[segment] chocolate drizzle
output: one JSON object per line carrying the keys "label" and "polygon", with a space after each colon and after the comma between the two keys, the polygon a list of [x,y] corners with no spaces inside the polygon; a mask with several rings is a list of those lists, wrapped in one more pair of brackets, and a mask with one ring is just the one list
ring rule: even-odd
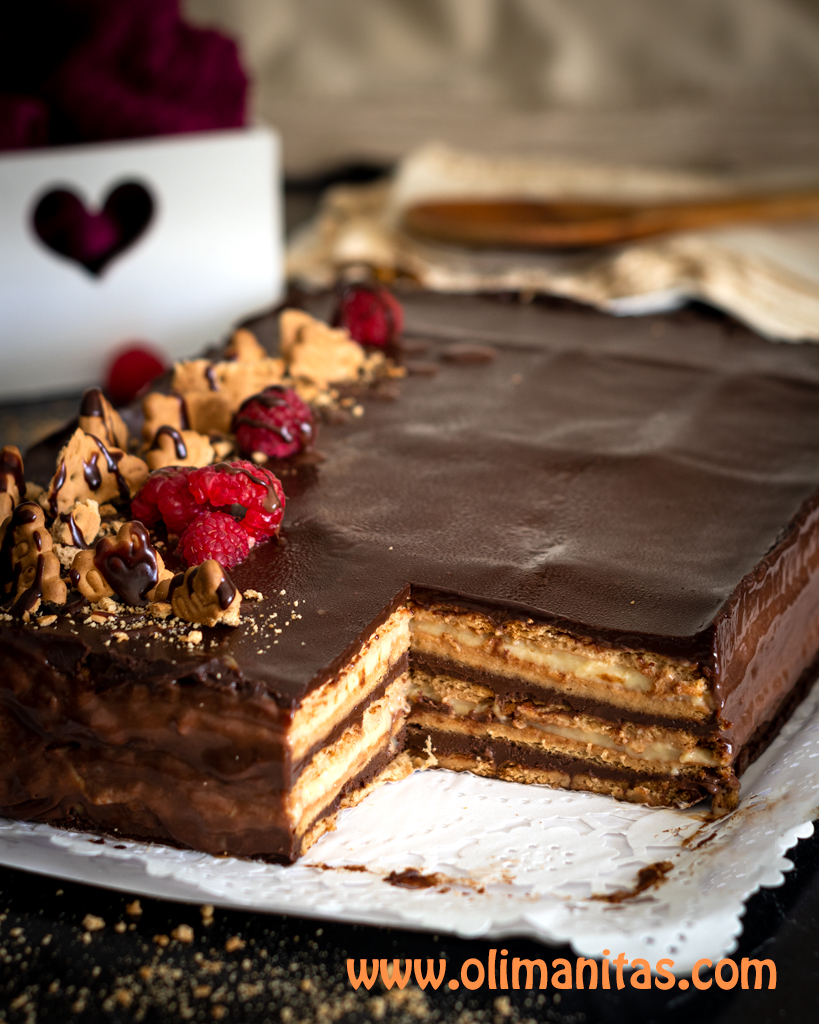
{"label": "chocolate drizzle", "polygon": [[23,462],[18,450],[10,446],[4,446],[0,452],[0,491],[9,491],[8,480],[11,479],[16,487],[21,498],[25,495],[26,487],[24,475]]}
{"label": "chocolate drizzle", "polygon": [[12,549],[15,543],[15,532],[19,527],[33,523],[38,519],[39,506],[35,502],[25,501],[17,505],[13,512],[7,527],[0,551],[0,593],[2,593],[2,586],[10,582],[12,591],[16,591],[21,569],[19,563],[12,574]]}
{"label": "chocolate drizzle", "polygon": [[12,515],[8,530],[12,531],[20,526],[30,524],[36,521],[38,516],[38,507],[36,503],[28,501],[20,503],[15,509]]}
{"label": "chocolate drizzle", "polygon": [[62,512],[59,517],[62,522],[67,524],[74,546],[84,549],[88,548],[83,535],[76,523],[72,513],[68,512]]}
{"label": "chocolate drizzle", "polygon": [[79,413],[80,417],[93,417],[104,418],[105,413],[103,396],[100,388],[89,388],[83,395],[81,402]]}
{"label": "chocolate drizzle", "polygon": [[216,595],[220,605],[220,608],[224,611],[229,608],[236,595],[236,589],[232,582],[223,571],[223,578],[216,590]]}
{"label": "chocolate drizzle", "polygon": [[[102,476],[98,465],[99,455],[95,452],[88,462],[83,461],[83,474],[86,484],[92,491],[96,491],[100,488],[102,481]],[[54,489],[59,491],[59,486]]]}
{"label": "chocolate drizzle", "polygon": [[128,501],[130,497],[130,489],[127,482],[119,470],[118,461],[124,453],[118,451],[115,457],[100,439],[93,435],[89,435],[94,439],[98,446],[102,455],[105,460],[108,471],[116,477],[120,495],[123,500]]}
{"label": "chocolate drizzle", "polygon": [[215,376],[215,363],[211,362],[205,370],[205,375],[211,390],[215,392],[219,390],[219,386]]}
{"label": "chocolate drizzle", "polygon": [[122,539],[122,530],[117,539],[105,538],[98,543],[95,550],[94,564],[112,589],[130,606],[143,606],[148,603],[147,594],[157,585],[159,578],[157,555],[146,529],[141,523],[131,522],[126,538]]}
{"label": "chocolate drizzle", "polygon": [[218,463],[218,468],[223,473],[233,475],[243,475],[256,484],[265,488],[266,494],[263,504],[264,510],[269,513],[275,512],[281,507],[281,503],[275,490],[272,484],[265,480],[253,474],[247,467],[234,465],[230,463]]}
{"label": "chocolate drizzle", "polygon": [[162,425],[156,432],[151,448],[151,450],[157,450],[160,448],[159,441],[160,437],[164,435],[170,437],[174,445],[176,457],[179,459],[183,459],[187,458],[188,452],[186,445],[179,431],[175,428],[169,425]]}
{"label": "chocolate drizzle", "polygon": [[261,392],[253,396],[244,403],[243,406],[252,401],[269,408],[281,407],[288,405],[284,396],[287,389],[281,385],[270,385]]}
{"label": "chocolate drizzle", "polygon": [[[233,420],[233,429],[235,433],[237,426],[244,425],[268,431],[277,435],[287,444],[293,443],[297,438],[287,424],[277,425],[252,415],[248,410],[257,405],[270,409],[284,407],[289,405],[284,397],[287,390],[283,385],[270,385],[261,392],[245,400],[240,407]],[[308,422],[300,421],[298,427],[303,448],[307,448],[313,438],[313,426]]]}
{"label": "chocolate drizzle", "polygon": [[66,481],[67,471],[65,460],[62,460],[55,478],[53,487],[49,495],[49,505],[52,515],[56,515],[57,509],[57,496],[59,491]]}
{"label": "chocolate drizzle", "polygon": [[[185,573],[180,573],[174,576],[170,584],[168,594],[168,600],[172,603],[174,594],[180,586],[185,586],[189,595],[194,595],[194,583],[199,573],[201,566],[197,566]],[[222,579],[215,591],[220,607],[223,611],[228,610],[236,595],[236,588],[222,567]]]}
{"label": "chocolate drizzle", "polygon": [[31,613],[43,596],[43,576],[46,557],[42,554],[38,554],[37,565],[34,579],[30,587],[22,593],[13,606],[12,611],[13,617],[22,619],[26,613]]}
{"label": "chocolate drizzle", "polygon": [[[274,425],[240,412],[235,417],[233,423],[234,430],[238,425],[245,425],[260,429],[266,430],[277,435],[286,443],[292,443],[295,439],[293,435],[286,425]],[[308,437],[311,432],[308,424]]]}
{"label": "chocolate drizzle", "polygon": [[[185,572],[181,573],[177,573],[172,579],[169,585],[168,592],[168,601],[172,603],[173,596],[177,589],[185,583]],[[188,586],[189,592],[192,592],[189,584]],[[195,570],[191,574],[193,577]]]}

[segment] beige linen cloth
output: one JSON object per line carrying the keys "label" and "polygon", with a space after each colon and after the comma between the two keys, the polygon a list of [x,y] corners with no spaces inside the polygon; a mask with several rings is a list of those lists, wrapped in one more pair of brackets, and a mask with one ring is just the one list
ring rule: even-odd
{"label": "beige linen cloth", "polygon": [[817,171],[768,171],[733,175],[610,166],[564,161],[485,157],[440,145],[427,145],[402,160],[391,180],[366,186],[346,186],[330,189],[316,218],[295,234],[288,251],[288,277],[309,288],[327,287],[352,268],[370,266],[414,278],[425,288],[447,292],[508,290],[564,296],[618,315],[640,315],[675,308],[689,299],[700,299],[724,310],[775,340],[819,340],[819,220],[785,224],[739,226],[666,235],[626,245],[576,253],[476,250],[418,240],[401,231],[401,212],[414,201],[447,197],[592,198],[597,199],[682,200],[819,184]]}

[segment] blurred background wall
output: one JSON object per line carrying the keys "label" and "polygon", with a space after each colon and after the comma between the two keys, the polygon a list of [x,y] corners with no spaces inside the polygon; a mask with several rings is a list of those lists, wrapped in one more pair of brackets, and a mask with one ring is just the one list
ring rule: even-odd
{"label": "blurred background wall", "polygon": [[254,80],[254,113],[283,131],[288,174],[299,178],[355,161],[388,164],[414,146],[432,139],[488,152],[542,153],[606,160],[715,167],[819,161],[819,0],[183,0],[183,12],[194,22],[222,27],[238,38]]}

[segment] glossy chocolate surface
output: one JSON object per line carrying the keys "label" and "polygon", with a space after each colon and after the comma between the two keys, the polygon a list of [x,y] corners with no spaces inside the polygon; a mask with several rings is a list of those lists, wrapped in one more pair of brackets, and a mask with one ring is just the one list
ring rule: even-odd
{"label": "glossy chocolate surface", "polygon": [[[773,345],[724,320],[690,313],[661,318],[661,336],[646,319],[615,319],[582,310],[468,297],[421,296],[406,301],[407,335],[430,340],[423,359],[438,366],[434,376],[408,376],[395,402],[368,401],[362,419],[323,429],[318,446],[326,456],[311,480],[284,479],[290,494],[283,541],[275,551],[255,551],[239,570],[240,586],[262,579],[264,593],[278,583],[304,600],[308,650],[282,643],[276,657],[277,683],[295,696],[407,582],[420,597],[426,589],[468,595],[478,607],[498,606],[562,623],[583,636],[706,659],[712,647],[714,621],[740,581],[771,551],[819,483],[819,349],[812,345]],[[496,348],[493,361],[453,361],[446,353],[464,342]],[[319,632],[306,624],[322,608]]]}
{"label": "glossy chocolate surface", "polygon": [[[240,630],[212,630],[219,646],[205,655],[173,650],[177,675],[187,666],[201,676],[211,659],[229,657],[244,688],[268,690],[284,706],[293,704],[335,669],[373,625],[406,596],[410,583],[417,598],[448,593],[497,616],[522,615],[555,622],[582,636],[611,644],[641,647],[712,663],[716,621],[738,584],[786,535],[786,527],[815,496],[819,482],[819,346],[768,343],[724,318],[691,312],[650,319],[616,319],[566,304],[418,294],[405,299],[409,373],[392,401],[366,396],[364,417],[322,427],[317,445],[326,458],[281,475],[289,499],[280,541],[260,546],[232,574],[239,589],[255,588],[266,596],[264,610],[290,622],[270,650],[258,655],[259,639]],[[149,639],[136,673],[144,677],[169,670],[167,649]],[[275,317],[252,323],[264,344],[275,347]],[[310,311],[328,316],[327,300],[313,300]],[[288,618],[295,598],[301,619]]]}
{"label": "glossy chocolate surface", "polygon": [[[280,540],[257,546],[231,574],[236,587],[265,595],[241,609],[256,626],[203,629],[205,644],[191,647],[158,635],[153,625],[132,630],[127,641],[111,645],[108,632],[83,625],[86,610],[79,606],[44,628],[6,622],[0,626],[0,654],[10,680],[0,699],[11,714],[0,718],[8,746],[20,754],[8,764],[6,813],[67,821],[82,802],[88,824],[166,839],[199,849],[292,857],[297,851],[281,802],[295,772],[283,747],[292,707],[335,672],[409,593],[420,603],[446,601],[502,619],[521,616],[550,622],[600,643],[652,650],[701,662],[719,702],[713,728],[738,752],[738,768],[773,736],[802,689],[819,643],[819,346],[770,344],[723,318],[690,312],[653,319],[614,319],[567,304],[418,295],[405,298],[408,377],[360,398],[365,415],[321,425],[320,455],[271,466],[281,477],[288,500]],[[65,758],[94,772],[101,758],[115,781],[144,790],[144,815],[84,800],[65,770]],[[26,476],[48,482],[62,438],[26,456]],[[276,341],[275,316],[251,325],[272,351]],[[329,300],[312,300],[310,311],[328,318]],[[518,754],[496,745],[494,761]],[[184,711],[184,737],[172,725]]]}

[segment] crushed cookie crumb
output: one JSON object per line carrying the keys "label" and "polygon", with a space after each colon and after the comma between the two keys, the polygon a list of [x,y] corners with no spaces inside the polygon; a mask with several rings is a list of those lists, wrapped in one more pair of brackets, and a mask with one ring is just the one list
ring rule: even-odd
{"label": "crushed cookie crumb", "polygon": [[194,938],[194,930],[190,925],[182,923],[171,931],[171,937],[176,940],[183,943],[191,943]]}
{"label": "crushed cookie crumb", "polygon": [[225,950],[229,953],[244,949],[246,945],[246,942],[238,936],[230,936],[225,943]]}
{"label": "crushed cookie crumb", "polygon": [[101,917],[88,913],[84,918],[82,923],[84,928],[89,932],[99,931],[105,928],[105,921]]}

